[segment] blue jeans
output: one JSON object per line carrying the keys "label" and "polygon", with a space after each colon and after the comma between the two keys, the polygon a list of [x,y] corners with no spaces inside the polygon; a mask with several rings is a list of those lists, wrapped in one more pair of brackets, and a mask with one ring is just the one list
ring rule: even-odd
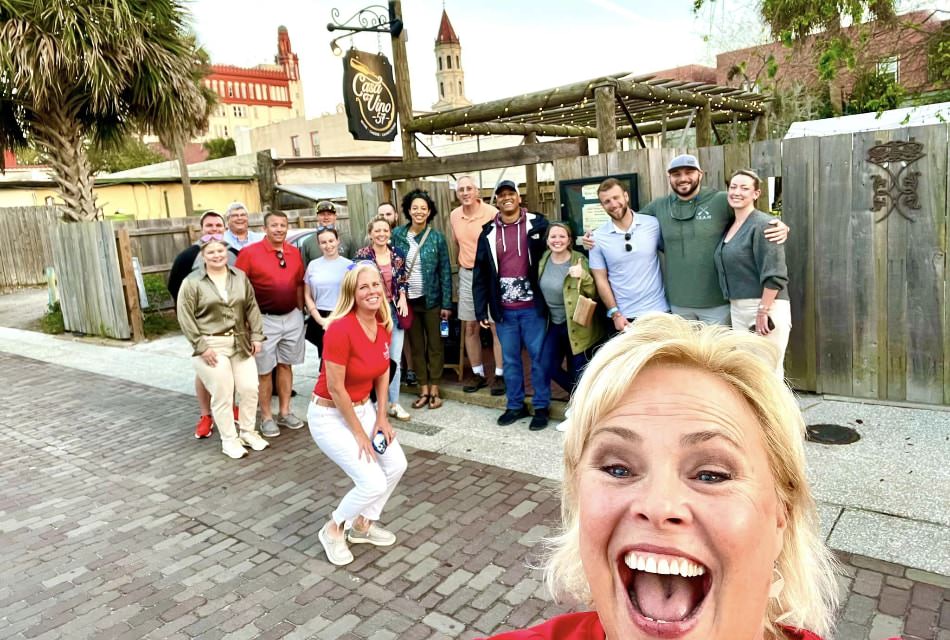
{"label": "blue jeans", "polygon": [[546,323],[534,307],[526,309],[503,310],[501,322],[496,322],[496,331],[501,345],[503,357],[503,367],[508,409],[518,409],[523,406],[525,397],[524,374],[521,355],[522,345],[527,349],[531,362],[531,376],[534,388],[533,405],[535,409],[546,409],[550,403],[550,385],[545,385],[541,359]]}
{"label": "blue jeans", "polygon": [[390,303],[393,321],[393,327],[390,345],[390,359],[396,363],[395,371],[388,390],[388,402],[390,407],[393,404],[398,403],[399,399],[401,380],[401,360],[405,335],[405,331],[398,326],[396,311],[394,305]]}
{"label": "blue jeans", "polygon": [[[573,355],[568,334],[567,323],[557,324],[552,322],[548,326],[548,330],[544,340],[542,351],[543,381],[544,386],[549,389],[552,380],[567,392],[572,394],[582,371],[588,362],[585,352]],[[560,367],[566,355],[569,367],[567,371]]]}

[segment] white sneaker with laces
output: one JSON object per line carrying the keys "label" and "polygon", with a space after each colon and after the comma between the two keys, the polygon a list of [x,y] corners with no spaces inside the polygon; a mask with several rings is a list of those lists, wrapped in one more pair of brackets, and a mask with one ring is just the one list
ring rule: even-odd
{"label": "white sneaker with laces", "polygon": [[247,454],[247,450],[242,445],[242,441],[238,438],[223,440],[222,445],[222,452],[226,455],[234,459],[239,459],[243,457]]}
{"label": "white sneaker with laces", "polygon": [[394,403],[390,408],[388,412],[390,416],[395,418],[401,421],[410,421],[411,416],[400,404]]}
{"label": "white sneaker with laces", "polygon": [[249,447],[255,451],[260,451],[268,447],[269,443],[256,432],[252,431],[244,431],[246,432],[241,432],[240,437],[245,446]]}
{"label": "white sneaker with laces", "polygon": [[355,527],[348,530],[347,535],[347,540],[352,544],[371,544],[377,546],[392,546],[396,541],[396,536],[391,532],[383,528],[375,523],[371,523],[369,527],[366,531],[359,531]]}
{"label": "white sneaker with laces", "polygon": [[354,558],[348,547],[345,534],[339,538],[335,538],[326,532],[329,523],[318,532],[318,538],[322,545],[329,561],[336,566],[343,566],[352,562]]}

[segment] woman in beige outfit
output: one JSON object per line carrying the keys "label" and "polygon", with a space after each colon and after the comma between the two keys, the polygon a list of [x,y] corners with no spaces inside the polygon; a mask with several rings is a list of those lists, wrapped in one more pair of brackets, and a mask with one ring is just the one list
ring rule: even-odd
{"label": "woman in beige outfit", "polygon": [[[221,235],[209,234],[200,239],[200,251],[205,264],[185,279],[178,296],[177,313],[182,332],[193,346],[193,365],[197,374],[211,394],[212,415],[221,435],[223,453],[232,458],[241,458],[247,453],[246,446],[258,452],[269,445],[254,429],[258,397],[258,375],[253,356],[261,350],[263,335],[262,319],[251,284],[243,272],[227,264],[228,248]],[[235,424],[233,400],[235,391],[239,394],[239,434]]]}

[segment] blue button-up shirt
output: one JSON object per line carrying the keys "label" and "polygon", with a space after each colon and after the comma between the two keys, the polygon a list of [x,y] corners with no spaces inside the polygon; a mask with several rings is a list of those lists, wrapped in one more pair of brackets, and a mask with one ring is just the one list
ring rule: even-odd
{"label": "blue button-up shirt", "polygon": [[247,239],[243,241],[231,232],[230,229],[226,229],[223,235],[225,242],[236,251],[239,251],[247,245],[260,241],[265,237],[265,233],[248,230],[247,233]]}

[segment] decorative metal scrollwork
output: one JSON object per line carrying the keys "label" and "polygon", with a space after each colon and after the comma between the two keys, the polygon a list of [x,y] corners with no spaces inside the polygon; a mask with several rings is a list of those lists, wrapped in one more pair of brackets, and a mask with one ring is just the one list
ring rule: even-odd
{"label": "decorative metal scrollwork", "polygon": [[336,42],[343,38],[350,37],[359,32],[388,33],[394,37],[398,37],[404,27],[401,20],[395,17],[393,6],[390,2],[388,7],[380,5],[372,5],[362,8],[345,21],[340,22],[340,11],[334,7],[331,11],[331,21],[327,26],[328,31],[346,31],[343,35],[339,36],[331,41],[331,48],[337,56],[341,51]]}
{"label": "decorative metal scrollwork", "polygon": [[908,141],[893,141],[876,145],[868,150],[867,161],[880,167],[886,172],[887,176],[874,176],[872,184],[873,196],[871,211],[887,210],[876,222],[882,222],[895,210],[908,221],[915,222],[908,211],[921,210],[918,193],[920,171],[908,170],[915,162],[926,155],[923,150],[923,145],[912,138]]}

